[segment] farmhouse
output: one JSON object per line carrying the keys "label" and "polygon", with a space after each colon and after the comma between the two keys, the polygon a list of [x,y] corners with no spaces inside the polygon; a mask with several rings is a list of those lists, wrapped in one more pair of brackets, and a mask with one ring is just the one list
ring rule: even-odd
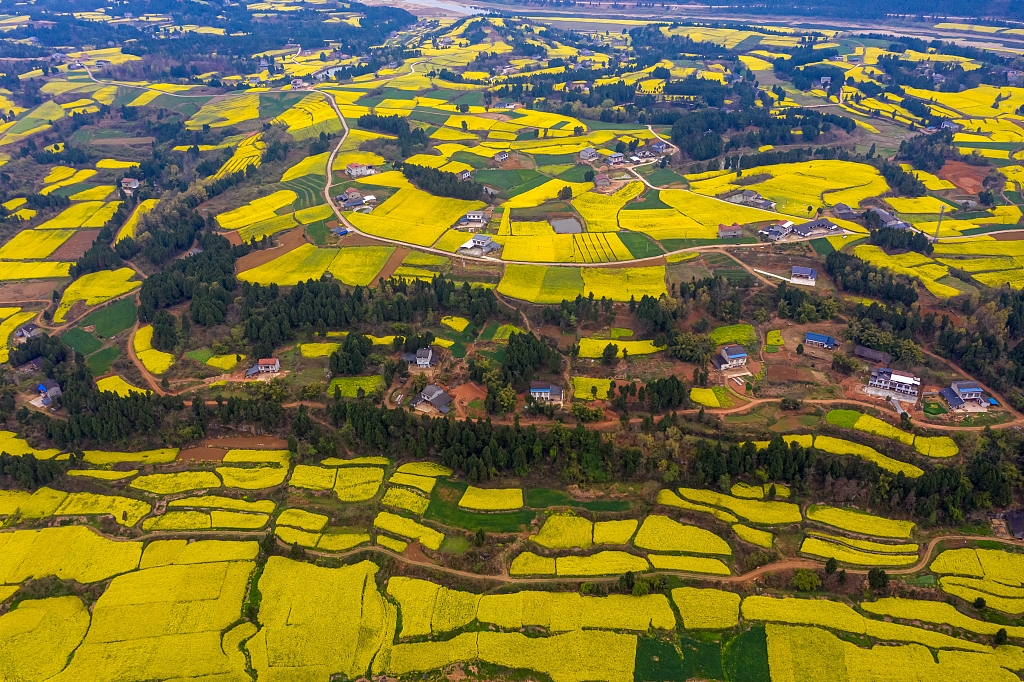
{"label": "farmhouse", "polygon": [[607,157],[608,163],[613,165],[618,164],[623,162],[625,157],[622,153],[618,152],[614,152]]}
{"label": "farmhouse", "polygon": [[962,400],[966,403],[969,402],[984,405],[985,402],[982,396],[982,388],[976,381],[953,381],[950,387],[957,395]]}
{"label": "farmhouse", "polygon": [[790,283],[811,286],[815,286],[816,282],[817,273],[815,269],[801,266],[792,266]]}
{"label": "farmhouse", "polygon": [[854,356],[881,364],[887,365],[892,362],[892,357],[887,353],[870,349],[860,345],[855,346]]}
{"label": "farmhouse", "polygon": [[588,147],[579,152],[580,160],[589,160],[597,158],[598,154],[595,148],[591,147]]}
{"label": "farmhouse", "polygon": [[563,392],[561,387],[547,382],[531,382],[530,387],[530,395],[537,401],[554,403],[560,405],[563,403]]}
{"label": "farmhouse", "polygon": [[717,355],[713,356],[712,361],[716,368],[720,370],[724,370],[731,369],[743,366],[747,363],[748,357],[747,353],[744,347],[738,344],[734,344],[723,347]]}
{"label": "farmhouse", "polygon": [[495,154],[494,160],[500,163],[505,162],[509,157],[509,152],[502,150]]}
{"label": "farmhouse", "polygon": [[470,251],[478,248],[481,254],[485,254],[500,248],[500,245],[489,235],[479,234],[475,234],[471,239],[463,244],[459,249]]}
{"label": "farmhouse", "polygon": [[121,181],[121,187],[126,195],[131,196],[134,191],[140,186],[140,181],[135,178],[123,178]]}
{"label": "farmhouse", "polygon": [[855,220],[857,216],[855,212],[847,205],[843,203],[838,203],[833,208],[833,212],[836,217],[843,220]]}
{"label": "farmhouse", "polygon": [[718,227],[718,238],[723,239],[738,238],[743,236],[742,228],[739,224],[735,223],[729,226],[720,223]]}
{"label": "farmhouse", "polygon": [[867,386],[891,391],[916,398],[920,389],[921,383],[920,378],[894,371],[888,368],[875,368],[872,372]]}
{"label": "farmhouse", "polygon": [[42,383],[38,384],[37,389],[41,396],[47,397],[51,399],[62,396],[62,391],[58,383],[52,379],[45,379]]}
{"label": "farmhouse", "polygon": [[666,143],[660,139],[654,139],[646,145],[653,151],[660,154],[666,149]]}
{"label": "farmhouse", "polygon": [[807,238],[840,232],[841,228],[833,222],[827,219],[823,218],[799,225],[793,226],[793,233],[802,238]]}
{"label": "farmhouse", "polygon": [[888,212],[878,208],[870,208],[870,212],[877,216],[882,227],[897,229],[909,229],[909,224],[897,218]]}
{"label": "farmhouse", "polygon": [[610,184],[610,177],[606,174],[602,173],[595,176],[595,186],[599,188],[608,187]]}
{"label": "farmhouse", "polygon": [[832,351],[839,343],[836,339],[830,336],[812,332],[805,333],[804,346],[813,346],[825,348]]}
{"label": "farmhouse", "polygon": [[446,414],[450,411],[451,397],[446,391],[439,386],[430,383],[419,396],[411,401],[410,406],[418,411],[425,412],[431,412],[436,411],[442,414]]}
{"label": "farmhouse", "polygon": [[414,353],[404,353],[402,357],[410,367],[414,366],[420,369],[429,369],[438,365],[440,360],[439,353],[432,347],[426,347],[418,350]]}
{"label": "farmhouse", "polygon": [[352,178],[357,178],[372,175],[375,173],[375,169],[371,166],[357,163],[351,163],[346,166],[345,173]]}
{"label": "farmhouse", "polygon": [[34,323],[28,323],[17,329],[15,333],[14,343],[19,345],[24,343],[29,339],[37,337],[43,334],[44,330]]}
{"label": "farmhouse", "polygon": [[279,372],[281,367],[280,362],[278,358],[266,358],[258,360],[257,366],[259,373],[272,373]]}
{"label": "farmhouse", "polygon": [[485,217],[483,211],[471,211],[463,215],[462,222],[469,223],[480,223],[485,222]]}
{"label": "farmhouse", "polygon": [[773,242],[778,241],[791,233],[793,224],[790,220],[785,222],[775,225],[759,229],[757,234],[766,241]]}
{"label": "farmhouse", "polygon": [[957,412],[962,411],[966,409],[966,403],[956,392],[952,387],[946,387],[940,390],[940,394],[946,401],[952,411]]}
{"label": "farmhouse", "polygon": [[471,170],[462,170],[458,175],[459,179],[463,181],[469,180],[471,177]]}

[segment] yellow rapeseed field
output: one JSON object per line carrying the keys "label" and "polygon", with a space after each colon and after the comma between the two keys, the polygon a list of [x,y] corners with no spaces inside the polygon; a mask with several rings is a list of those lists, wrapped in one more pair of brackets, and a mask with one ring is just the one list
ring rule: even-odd
{"label": "yellow rapeseed field", "polygon": [[343,129],[341,123],[327,100],[327,96],[319,93],[311,93],[271,122],[287,126],[286,130],[296,141],[319,136],[320,132],[333,133],[339,132]]}
{"label": "yellow rapeseed field", "polygon": [[682,497],[695,502],[720,507],[729,511],[737,516],[755,524],[774,525],[779,524],[800,523],[802,519],[799,506],[794,504],[784,502],[752,500],[737,498],[713,491],[688,488],[680,488],[679,493]]}
{"label": "yellow rapeseed field", "polygon": [[[347,217],[359,229],[373,235],[405,242],[421,246],[430,246],[450,227],[469,211],[484,208],[484,203],[477,201],[467,201],[432,195],[407,184],[368,214],[354,213]],[[370,180],[378,176],[370,176]]]}
{"label": "yellow rapeseed field", "polygon": [[144,394],[149,392],[131,385],[120,376],[115,375],[96,380],[97,388],[101,391],[113,392],[122,397],[126,397],[132,393]]}
{"label": "yellow rapeseed field", "polygon": [[717,630],[733,628],[738,622],[741,597],[737,594],[717,589],[704,589],[689,587],[672,589],[671,596],[683,618],[683,624],[686,630],[705,629]]}
{"label": "yellow rapeseed field", "polygon": [[668,517],[660,515],[651,515],[645,518],[633,541],[638,548],[662,552],[681,552],[697,554],[732,555],[732,549],[726,541],[709,531],[694,526],[684,525]]}
{"label": "yellow rapeseed field", "polygon": [[312,244],[306,243],[293,250],[269,262],[238,274],[238,278],[244,281],[266,285],[274,283],[284,286],[289,286],[311,279],[318,279],[330,267],[338,253],[338,249],[321,249]]}
{"label": "yellow rapeseed field", "polygon": [[909,538],[915,526],[914,522],[893,520],[850,509],[844,509],[819,505],[811,505],[807,510],[807,519],[813,521],[851,532],[886,538]]}
{"label": "yellow rapeseed field", "polygon": [[330,152],[324,152],[320,154],[306,157],[302,160],[290,168],[282,175],[281,182],[284,182],[309,175],[318,175],[322,176],[326,171],[326,165]]}
{"label": "yellow rapeseed field", "polygon": [[585,220],[588,232],[617,232],[619,228],[616,216],[627,203],[643,193],[645,186],[640,182],[631,182],[610,195],[600,194],[591,191],[583,193],[573,199],[571,203]]}
{"label": "yellow rapeseed field", "polygon": [[25,230],[17,234],[9,241],[0,248],[0,260],[31,260],[47,258],[75,233],[75,230],[67,229],[49,229],[47,230]]}
{"label": "yellow rapeseed field", "polygon": [[279,210],[287,206],[291,206],[297,197],[296,192],[289,190],[279,190],[269,195],[253,200],[243,206],[217,215],[216,218],[219,225],[224,229],[234,229],[274,217]]}
{"label": "yellow rapeseed field", "polygon": [[186,121],[186,127],[190,130],[201,130],[206,124],[213,128],[220,128],[238,124],[245,121],[259,118],[259,95],[254,93],[247,93],[238,95],[229,95],[219,98],[215,98],[204,104],[200,110]]}
{"label": "yellow rapeseed field", "polygon": [[174,355],[154,349],[152,343],[153,329],[152,325],[147,325],[138,329],[135,333],[133,341],[133,346],[135,354],[149,372],[158,375],[162,374],[170,368],[174,361]]}
{"label": "yellow rapeseed field", "polygon": [[79,228],[96,213],[105,206],[103,201],[86,201],[73,204],[54,217],[38,226],[36,229],[64,229]]}
{"label": "yellow rapeseed field", "polygon": [[382,510],[376,517],[373,524],[375,527],[397,535],[419,541],[427,548],[437,551],[444,538],[444,534],[417,522]]}
{"label": "yellow rapeseed field", "polygon": [[137,274],[132,268],[125,267],[112,271],[107,270],[85,274],[66,288],[53,318],[54,322],[59,323],[63,322],[66,314],[77,301],[84,301],[86,306],[93,306],[129,292],[140,286],[141,282],[129,281]]}
{"label": "yellow rapeseed field", "polygon": [[118,242],[129,237],[133,239],[137,236],[137,228],[139,220],[154,207],[158,204],[159,199],[145,199],[139,203],[119,231],[116,240]]}
{"label": "yellow rapeseed field", "polygon": [[524,504],[523,493],[522,489],[516,488],[486,489],[469,486],[458,503],[460,507],[476,510],[487,511],[504,511],[522,508]]}

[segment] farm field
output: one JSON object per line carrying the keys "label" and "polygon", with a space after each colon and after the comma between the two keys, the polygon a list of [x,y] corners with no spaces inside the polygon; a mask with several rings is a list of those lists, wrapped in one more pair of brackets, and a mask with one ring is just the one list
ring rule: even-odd
{"label": "farm field", "polygon": [[697,20],[659,6],[601,7],[557,3],[537,12],[291,1],[83,7],[41,0],[0,13],[6,48],[0,107],[0,680],[214,682],[313,680],[629,682],[1007,681],[1024,677],[1024,564],[1019,507],[1024,449],[1024,89],[1014,3],[989,3],[930,20],[808,0],[793,21],[776,8],[703,8]]}

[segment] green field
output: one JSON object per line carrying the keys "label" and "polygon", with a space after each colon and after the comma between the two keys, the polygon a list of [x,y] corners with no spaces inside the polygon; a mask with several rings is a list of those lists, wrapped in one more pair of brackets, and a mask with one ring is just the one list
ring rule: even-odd
{"label": "green field", "polygon": [[137,309],[134,301],[131,297],[121,299],[89,314],[80,323],[78,327],[95,326],[95,333],[102,338],[108,338],[134,325],[137,315]]}
{"label": "green field", "polygon": [[296,210],[306,208],[324,203],[323,192],[325,184],[325,178],[321,175],[316,174],[304,176],[290,180],[277,186],[278,187],[294,191],[297,197],[292,206]]}
{"label": "green field", "polygon": [[86,362],[87,366],[94,376],[101,376],[108,373],[112,364],[120,354],[120,349],[116,346],[110,346],[94,353],[87,357]]}
{"label": "green field", "polygon": [[633,256],[635,258],[647,258],[661,255],[665,252],[655,242],[642,233],[630,232],[620,232],[618,236]]}
{"label": "green field", "polygon": [[76,351],[84,355],[88,355],[100,349],[102,344],[94,335],[75,327],[64,333],[61,338],[66,344]]}
{"label": "green field", "polygon": [[485,532],[506,533],[518,532],[524,527],[528,527],[535,515],[533,511],[526,509],[514,512],[492,513],[477,513],[458,508],[458,502],[467,486],[461,483],[439,482],[432,491],[431,502],[425,514],[425,518],[447,525],[465,529],[474,532],[482,528]]}

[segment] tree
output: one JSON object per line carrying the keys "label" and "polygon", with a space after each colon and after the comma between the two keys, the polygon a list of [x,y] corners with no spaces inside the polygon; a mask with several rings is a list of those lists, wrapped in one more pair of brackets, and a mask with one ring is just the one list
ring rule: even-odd
{"label": "tree", "polygon": [[803,344],[798,343],[796,347],[796,352],[799,356],[804,354],[804,348]]}
{"label": "tree", "polygon": [[816,572],[808,569],[798,569],[795,573],[791,583],[796,590],[803,592],[811,592],[821,588],[821,580]]}
{"label": "tree", "polygon": [[587,170],[584,174],[584,181],[587,182],[593,182],[595,175],[593,170]]}
{"label": "tree", "polygon": [[838,568],[838,561],[833,557],[826,562],[825,571],[827,575],[831,575],[835,573]]}
{"label": "tree", "polygon": [[486,539],[486,535],[483,528],[479,528],[476,532],[474,536],[474,544],[477,546],[483,546]]}
{"label": "tree", "polygon": [[881,591],[885,590],[888,586],[889,578],[884,569],[878,568],[877,567],[869,570],[868,577],[869,586],[872,590]]}
{"label": "tree", "polygon": [[1008,635],[1006,628],[1000,628],[997,632],[995,636],[995,642],[996,646],[1001,646],[1007,643]]}
{"label": "tree", "polygon": [[618,345],[609,342],[602,351],[602,360],[603,364],[610,365],[613,363],[618,354]]}
{"label": "tree", "polygon": [[974,601],[973,604],[975,608],[981,610],[986,607],[986,600],[982,597],[978,596]]}
{"label": "tree", "polygon": [[572,199],[572,188],[569,186],[564,186],[559,190],[558,197],[560,200],[567,201]]}
{"label": "tree", "polygon": [[514,389],[511,385],[507,385],[499,390],[496,396],[495,401],[496,408],[499,414],[504,414],[514,411],[517,397]]}

